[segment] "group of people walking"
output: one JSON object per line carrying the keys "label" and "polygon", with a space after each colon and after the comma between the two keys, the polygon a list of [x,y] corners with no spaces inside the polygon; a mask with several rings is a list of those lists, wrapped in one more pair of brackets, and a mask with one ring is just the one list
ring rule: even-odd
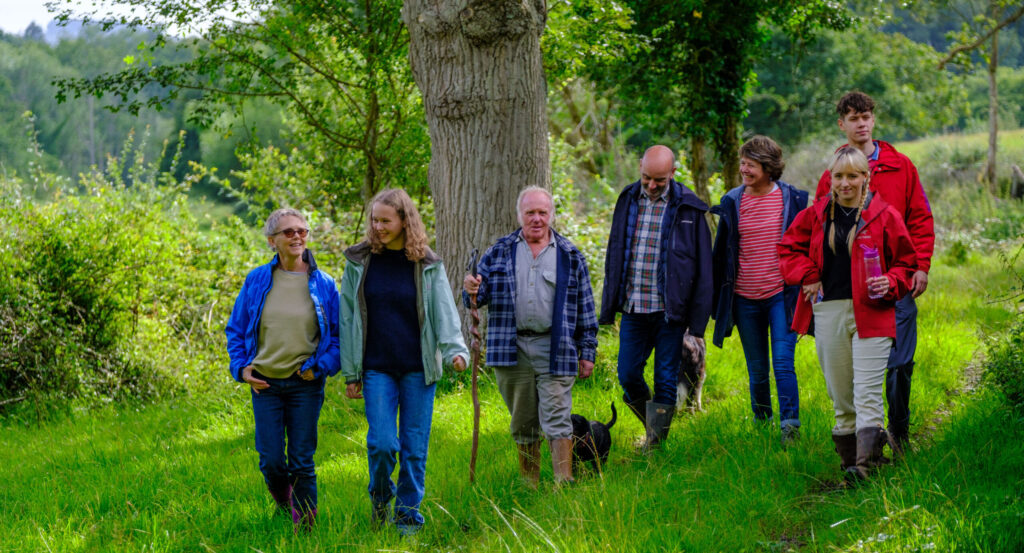
{"label": "group of people walking", "polygon": [[[517,198],[519,228],[492,244],[462,284],[462,303],[488,306],[486,358],[508,411],[522,479],[533,488],[539,483],[541,439],[549,443],[554,479],[561,484],[572,482],[572,389],[577,378],[589,378],[595,366],[598,324],[619,324],[618,376],[625,403],[646,429],[638,449],[649,454],[667,439],[674,414],[684,335],[702,338],[710,317],[716,319],[713,341],[720,348],[735,326],[740,337],[750,379],[750,399],[754,419],[773,425],[770,375],[775,374],[782,444],[799,439],[799,391],[793,362],[797,334],[812,334],[835,412],[833,439],[848,479],[865,479],[881,461],[886,442],[900,455],[909,438],[909,394],[916,337],[916,297],[925,291],[934,238],[930,209],[913,164],[889,144],[873,139],[874,105],[869,96],[853,91],[839,100],[838,123],[850,142],[835,152],[808,207],[809,194],[781,180],[784,166],[781,149],[769,138],[755,135],[740,150],[741,183],[712,208],[674,178],[675,158],[668,146],[653,146],[642,155],[639,180],[624,189],[616,202],[607,246],[601,311],[596,310],[586,259],[571,241],[551,228],[556,209],[550,191],[527,186]],[[316,477],[313,460],[326,378],[342,372],[348,398],[365,402],[371,519],[376,528],[392,523],[403,535],[419,531],[435,387],[445,367],[464,371],[469,359],[444,264],[429,247],[425,226],[406,192],[389,188],[371,199],[365,240],[345,250],[346,264],[339,294],[331,277],[320,271],[305,244],[310,228],[301,212],[277,209],[262,229],[275,257],[248,274],[226,328],[232,377],[251,386],[257,452],[266,485],[281,512],[290,515],[297,531],[314,526],[317,514]],[[644,379],[644,368],[653,352],[653,390]],[[713,246],[708,212],[720,216]],[[888,403],[889,425],[886,432],[883,394]],[[398,462],[397,485],[391,478]]]}

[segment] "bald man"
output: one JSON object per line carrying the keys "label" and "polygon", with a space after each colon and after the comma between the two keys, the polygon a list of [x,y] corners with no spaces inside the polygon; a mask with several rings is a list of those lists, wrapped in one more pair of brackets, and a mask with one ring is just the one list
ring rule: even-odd
{"label": "bald man", "polygon": [[[624,391],[623,400],[645,427],[644,452],[650,452],[666,439],[675,410],[678,371],[681,361],[683,336],[687,330],[695,337],[702,337],[710,315],[712,294],[711,238],[705,215],[709,207],[688,188],[674,180],[675,158],[672,149],[657,144],[646,151],[640,163],[640,179],[625,188],[616,204],[606,253],[605,278],[599,324],[614,324],[617,313],[622,312],[619,332],[618,379]],[[653,396],[644,379],[644,367],[653,350],[655,356]]]}

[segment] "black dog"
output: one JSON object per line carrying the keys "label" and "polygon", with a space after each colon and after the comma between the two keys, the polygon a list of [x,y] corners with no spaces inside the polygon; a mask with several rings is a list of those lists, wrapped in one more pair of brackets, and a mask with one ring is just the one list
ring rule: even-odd
{"label": "black dog", "polygon": [[599,473],[607,460],[611,445],[610,430],[617,420],[617,413],[613,402],[611,405],[612,417],[606,425],[596,421],[589,421],[583,416],[576,414],[571,415],[573,447],[573,470],[576,471],[579,464],[583,462],[590,461]]}
{"label": "black dog", "polygon": [[704,411],[702,403],[702,394],[706,373],[705,359],[706,355],[706,347],[704,339],[694,337],[686,332],[683,339],[682,360],[678,375],[676,412],[680,412],[687,408],[691,413],[695,411]]}

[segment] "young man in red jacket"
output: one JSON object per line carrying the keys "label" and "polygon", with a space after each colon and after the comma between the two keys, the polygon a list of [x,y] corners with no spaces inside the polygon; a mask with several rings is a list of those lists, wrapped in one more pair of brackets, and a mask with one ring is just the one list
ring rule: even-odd
{"label": "young man in red jacket", "polygon": [[[896,303],[896,338],[889,356],[886,380],[886,395],[888,406],[888,429],[897,453],[901,453],[909,439],[909,408],[910,388],[917,338],[917,310],[915,299],[927,290],[928,277],[935,238],[932,213],[914,164],[887,142],[873,139],[872,135],[875,122],[873,112],[875,105],[869,95],[855,91],[842,96],[837,105],[838,125],[848,138],[848,144],[861,150],[868,159],[871,170],[869,187],[895,209],[903,218],[917,254],[917,266],[912,278],[910,292]],[[816,199],[827,195],[831,189],[831,176],[826,170],[818,182]]]}

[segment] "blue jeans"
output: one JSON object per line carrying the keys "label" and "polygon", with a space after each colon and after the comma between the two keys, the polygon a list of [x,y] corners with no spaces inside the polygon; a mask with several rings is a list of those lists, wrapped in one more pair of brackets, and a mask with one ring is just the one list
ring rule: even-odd
{"label": "blue jeans", "polygon": [[314,455],[317,445],[317,424],[324,398],[325,376],[309,381],[303,380],[296,374],[284,379],[267,378],[254,372],[254,376],[267,382],[270,388],[251,393],[255,424],[255,446],[259,456],[259,465],[268,487],[272,492],[292,486],[292,506],[301,513],[315,510],[317,506],[317,487],[314,460]]}
{"label": "blue jeans", "polygon": [[[363,393],[368,424],[367,443],[370,484],[368,489],[372,502],[376,505],[384,504],[396,497],[394,512],[395,523],[399,528],[419,526],[425,522],[418,509],[424,495],[425,472],[435,390],[436,384],[425,385],[423,372],[418,372],[397,376],[375,371],[366,371],[363,375]],[[396,455],[400,455],[400,467],[397,487],[391,479],[396,463]]]}
{"label": "blue jeans", "polygon": [[618,377],[628,402],[633,402],[650,396],[650,390],[644,379],[644,368],[653,349],[655,354],[654,369],[654,378],[655,388],[653,402],[673,405],[676,401],[678,374],[681,363],[682,341],[686,329],[680,324],[667,322],[663,311],[653,313],[637,314],[623,313],[620,323],[618,365]]}
{"label": "blue jeans", "polygon": [[[747,366],[752,409],[756,420],[766,420],[772,417],[772,405],[770,387],[770,370],[774,370],[782,426],[800,426],[798,386],[794,366],[794,355],[796,335],[787,322],[784,294],[780,292],[774,296],[760,300],[751,300],[738,295],[734,296],[734,319],[741,341]],[[769,366],[769,331],[770,335],[771,364]]]}

